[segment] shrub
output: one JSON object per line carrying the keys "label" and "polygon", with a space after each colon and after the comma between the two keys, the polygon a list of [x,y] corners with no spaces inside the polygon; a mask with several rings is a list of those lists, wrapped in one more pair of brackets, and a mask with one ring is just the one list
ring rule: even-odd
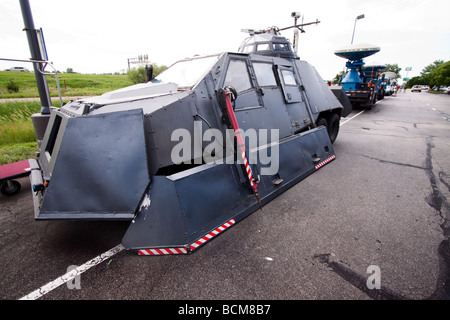
{"label": "shrub", "polygon": [[141,67],[137,68],[133,68],[129,70],[128,70],[127,74],[130,81],[134,84],[140,83],[144,83],[145,81],[145,69],[144,67]]}
{"label": "shrub", "polygon": [[15,93],[19,92],[19,85],[12,79],[10,79],[6,86],[8,91],[8,92],[12,93],[13,92],[17,92]]}
{"label": "shrub", "polygon": [[[130,81],[134,84],[141,83],[145,83],[146,78],[145,71],[145,67],[139,67],[138,69],[134,68],[127,71],[127,74]],[[156,64],[152,64],[153,66],[153,73],[152,78],[156,77],[156,76],[167,68],[165,65],[160,66]]]}

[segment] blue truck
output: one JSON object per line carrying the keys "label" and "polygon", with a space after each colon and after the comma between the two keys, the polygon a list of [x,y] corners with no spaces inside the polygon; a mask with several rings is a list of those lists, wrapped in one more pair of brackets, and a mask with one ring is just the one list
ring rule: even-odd
{"label": "blue truck", "polygon": [[377,100],[383,99],[385,94],[383,83],[384,78],[381,72],[387,67],[383,65],[366,66],[363,59],[380,51],[380,48],[372,45],[362,44],[354,44],[334,52],[337,56],[348,59],[346,63],[346,70],[341,77],[339,84],[344,90],[351,103],[353,108],[364,108],[371,109]]}

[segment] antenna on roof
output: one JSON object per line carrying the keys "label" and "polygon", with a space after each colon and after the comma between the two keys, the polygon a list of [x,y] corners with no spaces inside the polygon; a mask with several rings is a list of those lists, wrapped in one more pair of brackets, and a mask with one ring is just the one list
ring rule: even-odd
{"label": "antenna on roof", "polygon": [[[321,22],[317,20],[314,22],[303,23],[304,17],[300,12],[292,12],[290,16],[294,18],[294,25],[292,26],[287,27],[279,29],[279,31],[287,30],[288,29],[295,28],[294,32],[293,47],[295,53],[297,54],[298,52],[298,41],[299,35],[298,31],[302,32],[300,33],[305,33],[305,31],[302,27],[309,25],[316,24],[316,25]],[[302,18],[302,22],[301,24],[297,24],[297,20],[301,17]]]}

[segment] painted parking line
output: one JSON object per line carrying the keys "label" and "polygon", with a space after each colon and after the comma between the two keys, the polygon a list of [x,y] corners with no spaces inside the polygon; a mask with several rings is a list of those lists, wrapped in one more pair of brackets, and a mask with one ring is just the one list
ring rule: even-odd
{"label": "painted parking line", "polygon": [[121,244],[92,259],[80,266],[79,266],[45,285],[25,296],[19,300],[35,300],[39,298],[53,290],[63,284],[73,279],[77,276],[81,274],[91,268],[95,266],[125,249]]}
{"label": "painted parking line", "polygon": [[367,110],[363,110],[361,111],[352,117],[340,123],[340,127],[341,126],[352,120]]}

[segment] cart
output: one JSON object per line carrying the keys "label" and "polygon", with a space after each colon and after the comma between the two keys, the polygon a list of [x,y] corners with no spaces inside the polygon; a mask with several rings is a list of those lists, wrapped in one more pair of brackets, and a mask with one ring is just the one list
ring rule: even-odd
{"label": "cart", "polygon": [[0,166],[0,192],[3,194],[8,196],[13,195],[19,192],[21,188],[21,184],[17,181],[12,179],[15,179],[29,175],[31,171],[29,161],[27,160],[24,160],[12,163],[3,165]]}

